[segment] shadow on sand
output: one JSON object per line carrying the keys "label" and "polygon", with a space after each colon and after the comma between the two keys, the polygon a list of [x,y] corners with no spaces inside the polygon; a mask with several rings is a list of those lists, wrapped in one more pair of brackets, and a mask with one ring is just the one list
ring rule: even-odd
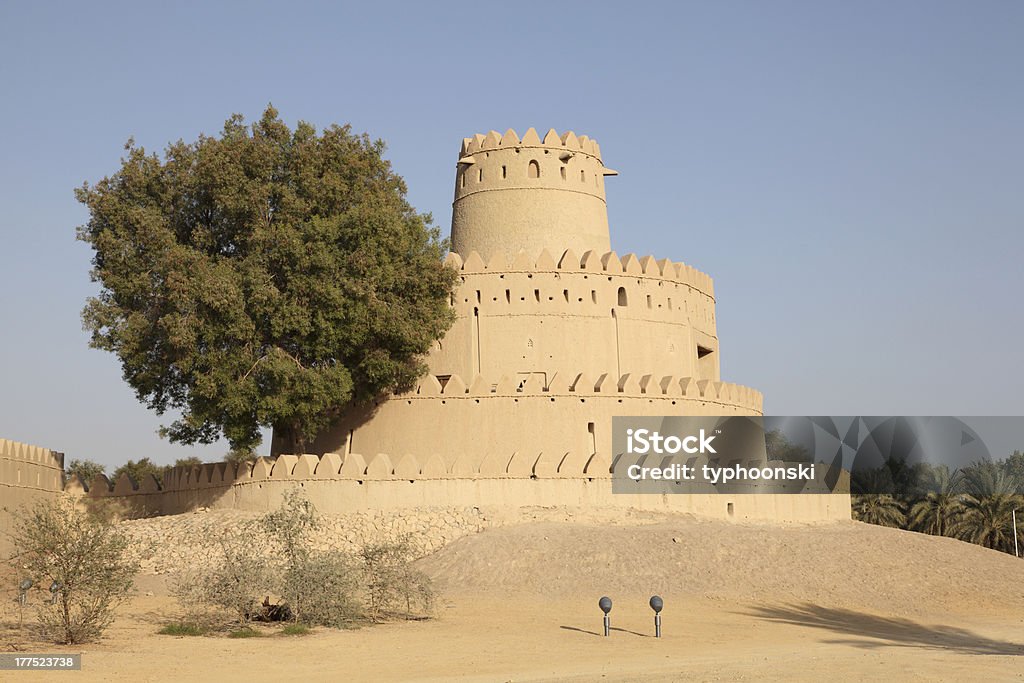
{"label": "shadow on sand", "polygon": [[807,603],[802,605],[753,607],[746,615],[770,621],[821,629],[858,638],[830,640],[826,642],[871,649],[883,647],[911,647],[952,651],[964,654],[987,655],[1024,655],[1024,645],[1016,643],[989,638],[962,628],[938,624],[926,625],[906,619],[866,614],[847,609],[829,608]]}
{"label": "shadow on sand", "polygon": [[[601,637],[603,637],[601,633],[594,631],[587,630],[572,626],[563,625],[559,627],[564,630],[572,631],[586,634]],[[631,630],[614,627],[611,627],[610,631],[626,633],[640,637],[653,637],[648,634],[639,633]]]}

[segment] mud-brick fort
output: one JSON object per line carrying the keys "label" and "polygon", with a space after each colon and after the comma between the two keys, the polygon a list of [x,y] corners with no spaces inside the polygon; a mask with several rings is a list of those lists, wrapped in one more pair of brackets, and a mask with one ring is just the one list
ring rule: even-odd
{"label": "mud-brick fort", "polygon": [[604,165],[598,143],[585,136],[550,131],[542,138],[531,128],[521,138],[513,130],[465,138],[457,160],[449,264],[461,277],[451,300],[457,321],[428,357],[430,372],[410,394],[385,397],[342,416],[313,442],[311,454],[281,453],[283,441],[274,438],[271,457],[237,467],[222,462],[173,471],[163,481],[69,482],[66,487],[91,497],[120,499],[141,514],[174,514],[201,506],[261,510],[276,505],[285,489],[301,485],[319,509],[331,513],[452,506],[591,506],[672,510],[722,518],[774,521],[849,519],[850,496],[839,494],[727,495],[713,492],[678,495],[611,494],[612,416],[711,415],[761,415],[763,397],[756,390],[721,381],[712,278],[688,265],[652,256],[620,255],[611,249],[604,181],[617,173]]}

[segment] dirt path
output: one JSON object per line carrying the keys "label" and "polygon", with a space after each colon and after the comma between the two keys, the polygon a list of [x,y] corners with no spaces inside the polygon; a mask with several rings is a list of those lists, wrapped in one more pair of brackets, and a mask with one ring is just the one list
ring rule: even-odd
{"label": "dirt path", "polygon": [[[545,522],[495,529],[460,540],[421,563],[445,589],[437,620],[397,623],[346,631],[319,630],[302,637],[273,636],[243,640],[159,636],[155,633],[175,608],[158,577],[141,577],[142,595],[125,608],[104,642],[84,647],[84,669],[74,680],[195,681],[321,680],[394,681],[695,680],[699,681],[1024,680],[1024,564],[1014,558],[961,543],[852,523],[821,526],[761,527],[679,519],[638,525],[607,526]],[[646,602],[653,591],[665,597],[664,638],[653,639],[653,615]],[[612,637],[603,638],[597,599],[603,592],[613,596]],[[58,680],[56,674],[17,675],[16,680]],[[0,646],[13,635],[0,629]]]}

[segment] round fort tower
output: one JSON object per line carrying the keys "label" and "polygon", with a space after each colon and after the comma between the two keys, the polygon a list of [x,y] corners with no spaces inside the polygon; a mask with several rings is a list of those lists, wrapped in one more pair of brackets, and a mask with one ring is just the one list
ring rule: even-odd
{"label": "round fort tower", "polygon": [[[616,415],[736,415],[761,413],[760,393],[721,381],[712,278],[685,263],[611,251],[603,179],[614,172],[604,167],[598,145],[586,136],[549,131],[542,141],[532,128],[521,139],[513,130],[465,138],[459,153],[452,227],[453,248],[445,261],[460,277],[449,301],[456,320],[428,354],[429,372],[409,394],[381,397],[371,405],[352,407],[314,440],[313,453],[382,453],[404,458],[423,476],[517,477],[547,471],[608,474],[612,460],[611,418]],[[390,460],[393,472],[407,471]]]}
{"label": "round fort tower", "polygon": [[569,248],[581,255],[590,249],[603,254],[611,250],[603,177],[617,174],[603,165],[597,143],[586,136],[577,137],[571,131],[559,136],[552,128],[542,140],[531,127],[521,139],[511,128],[503,136],[496,132],[464,139],[458,161],[451,234],[453,251],[464,257],[476,250],[485,260],[496,254],[516,254],[522,251],[535,256],[545,249],[559,255]]}

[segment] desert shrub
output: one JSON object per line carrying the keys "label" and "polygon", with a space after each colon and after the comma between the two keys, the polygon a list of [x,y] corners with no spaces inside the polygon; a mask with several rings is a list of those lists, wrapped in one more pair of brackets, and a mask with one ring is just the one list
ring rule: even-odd
{"label": "desert shrub", "polygon": [[72,500],[61,497],[53,500],[43,501],[15,513],[15,525],[11,536],[15,548],[14,563],[32,578],[38,587],[51,587],[51,598],[36,605],[36,613],[42,637],[64,644],[75,644],[97,639],[112,621],[114,609],[130,597],[139,562],[131,551],[129,538],[108,519],[76,508]]}
{"label": "desert shrub", "polygon": [[227,621],[243,624],[260,609],[260,600],[272,585],[272,569],[262,529],[255,522],[243,522],[229,526],[209,525],[194,536],[190,553],[201,560],[179,558],[178,567],[169,584],[170,591],[185,611],[184,621],[209,629],[220,627]]}
{"label": "desert shrub", "polygon": [[231,631],[227,634],[229,638],[246,638],[263,637],[264,634],[260,631],[249,627],[244,627]]}
{"label": "desert shrub", "polygon": [[359,569],[354,559],[350,555],[329,547],[321,547],[318,534],[323,530],[322,522],[313,506],[299,489],[286,493],[282,507],[262,517],[261,524],[271,544],[277,563],[275,592],[290,609],[292,618],[296,623],[336,627],[342,626],[360,617],[361,607],[357,598]]}
{"label": "desert shrub", "polygon": [[310,628],[303,624],[293,623],[284,627],[281,632],[281,635],[288,636],[298,636],[307,635],[312,632]]}
{"label": "desert shrub", "polygon": [[166,625],[157,632],[162,635],[183,636],[202,636],[207,634],[208,630],[201,625],[195,623],[181,622]]}
{"label": "desert shrub", "polygon": [[434,593],[430,579],[422,572],[413,568],[417,553],[411,535],[404,535],[393,541],[364,546],[360,553],[364,566],[369,615],[371,619],[379,620],[387,616],[401,616],[409,618],[417,614],[428,614],[433,609]]}
{"label": "desert shrub", "polygon": [[394,616],[410,617],[430,613],[434,596],[429,578],[412,567],[418,553],[409,535],[392,542],[364,546],[357,557],[332,547],[321,518],[300,488],[286,493],[282,506],[258,519],[229,527],[208,527],[194,536],[202,563],[182,558],[170,585],[173,594],[186,611],[185,623],[198,624],[208,629],[223,626],[228,617],[239,626],[256,621],[288,621],[305,626],[344,627],[368,616],[375,621]]}

